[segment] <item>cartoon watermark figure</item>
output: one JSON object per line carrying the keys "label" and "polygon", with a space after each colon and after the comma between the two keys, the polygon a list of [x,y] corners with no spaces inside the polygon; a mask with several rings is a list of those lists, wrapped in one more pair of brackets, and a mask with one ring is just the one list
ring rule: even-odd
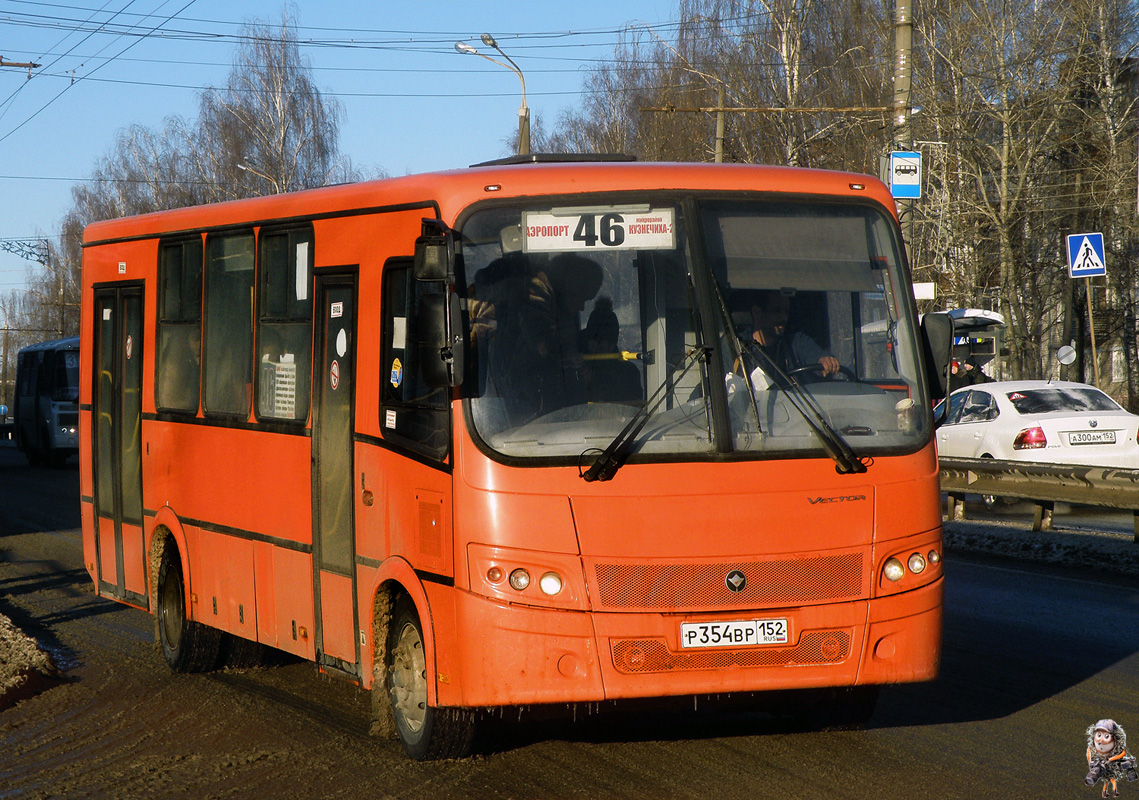
{"label": "cartoon watermark figure", "polygon": [[1088,739],[1087,756],[1089,771],[1085,779],[1086,786],[1093,786],[1098,782],[1103,781],[1102,797],[1119,797],[1118,782],[1125,777],[1129,782],[1139,779],[1135,756],[1129,756],[1126,751],[1126,731],[1112,719],[1103,719],[1086,729]]}

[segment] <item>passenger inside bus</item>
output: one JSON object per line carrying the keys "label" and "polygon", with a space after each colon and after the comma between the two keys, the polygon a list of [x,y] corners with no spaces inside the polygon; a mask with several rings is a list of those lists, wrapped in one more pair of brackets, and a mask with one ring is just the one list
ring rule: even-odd
{"label": "passenger inside bus", "polygon": [[563,253],[554,257],[543,267],[534,272],[528,284],[526,298],[520,310],[518,339],[514,373],[526,389],[515,396],[528,406],[528,416],[538,416],[565,407],[586,402],[586,390],[583,371],[583,354],[580,346],[581,334],[580,315],[586,305],[600,290],[604,277],[603,270],[595,261],[573,254]]}
{"label": "passenger inside bus", "polygon": [[607,296],[600,296],[596,299],[581,337],[588,400],[592,402],[640,402],[643,398],[639,371],[634,364],[624,360],[619,347],[620,327],[618,318],[613,309],[613,300]]}

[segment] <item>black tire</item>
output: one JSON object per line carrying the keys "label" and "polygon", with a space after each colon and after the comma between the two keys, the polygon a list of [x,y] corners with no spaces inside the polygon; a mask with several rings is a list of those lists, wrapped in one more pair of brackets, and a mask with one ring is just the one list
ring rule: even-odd
{"label": "black tire", "polygon": [[463,758],[469,754],[474,743],[475,721],[473,712],[467,709],[431,707],[427,701],[426,660],[421,626],[413,603],[405,597],[397,601],[391,620],[385,654],[386,682],[398,737],[407,755],[416,761]]}
{"label": "black tire", "polygon": [[[1007,506],[1014,505],[1018,502],[1017,498],[989,494],[980,496],[987,510],[992,511],[996,510],[999,506]],[[981,456],[981,458],[993,459],[993,455],[986,453]]]}
{"label": "black tire", "polygon": [[29,443],[20,433],[17,429],[16,436],[16,440],[17,448],[23,452],[29,465],[34,467],[42,465],[41,453],[38,447],[33,443]]}
{"label": "black tire", "polygon": [[223,633],[221,638],[220,655],[217,666],[221,668],[238,669],[249,669],[262,666],[266,663],[266,648],[258,642],[228,633]]}
{"label": "black tire", "polygon": [[168,545],[165,549],[159,571],[157,597],[157,615],[160,644],[166,661],[173,671],[187,673],[213,670],[219,661],[221,634],[219,630],[188,619],[185,608],[185,596],[180,560],[176,548]]}
{"label": "black tire", "polygon": [[866,726],[876,707],[879,694],[879,686],[857,686],[810,690],[789,695],[790,702],[784,699],[783,706],[797,722],[809,730],[857,730]]}
{"label": "black tire", "polygon": [[45,460],[52,468],[59,469],[65,467],[69,454],[65,451],[60,451],[49,447]]}
{"label": "black tire", "polygon": [[831,699],[829,711],[825,720],[825,727],[829,730],[861,730],[868,723],[877,705],[879,694],[879,686],[859,686],[836,690]]}

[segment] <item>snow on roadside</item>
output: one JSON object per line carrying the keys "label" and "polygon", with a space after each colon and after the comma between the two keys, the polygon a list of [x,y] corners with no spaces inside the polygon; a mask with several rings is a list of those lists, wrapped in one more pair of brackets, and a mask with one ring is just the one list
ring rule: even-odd
{"label": "snow on roadside", "polygon": [[974,552],[992,554],[1030,561],[1101,571],[1105,573],[1139,576],[1139,545],[1131,534],[1075,530],[1075,529],[1033,532],[1027,522],[962,521],[944,521],[944,540],[947,551]]}
{"label": "snow on roadside", "polygon": [[59,678],[59,672],[48,654],[40,648],[36,641],[19,630],[6,616],[0,614],[0,711],[35,693]]}

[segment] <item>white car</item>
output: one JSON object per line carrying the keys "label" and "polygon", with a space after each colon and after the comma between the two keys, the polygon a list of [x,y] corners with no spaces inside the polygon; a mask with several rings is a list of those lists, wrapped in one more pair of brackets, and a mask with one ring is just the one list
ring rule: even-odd
{"label": "white car", "polygon": [[1056,381],[1006,381],[981,383],[956,390],[948,399],[948,415],[937,433],[938,454],[945,457],[991,458],[1042,463],[1139,468],[1139,417],[1126,411],[1102,391],[1083,383]]}

